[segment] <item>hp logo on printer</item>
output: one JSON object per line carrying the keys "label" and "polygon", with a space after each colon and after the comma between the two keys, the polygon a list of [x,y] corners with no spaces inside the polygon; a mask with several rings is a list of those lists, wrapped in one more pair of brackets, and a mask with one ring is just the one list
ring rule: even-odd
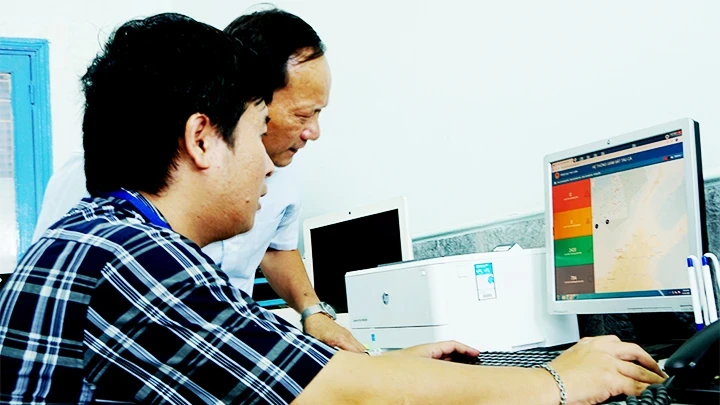
{"label": "hp logo on printer", "polygon": [[382,301],[384,305],[388,306],[390,301],[390,297],[389,293],[385,292],[382,295]]}

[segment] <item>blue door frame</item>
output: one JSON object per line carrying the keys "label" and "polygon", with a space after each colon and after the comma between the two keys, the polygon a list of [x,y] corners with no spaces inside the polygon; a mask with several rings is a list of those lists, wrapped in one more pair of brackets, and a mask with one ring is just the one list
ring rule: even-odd
{"label": "blue door frame", "polygon": [[[47,39],[0,38],[0,70],[11,73],[11,79],[13,84],[12,101],[13,116],[17,115],[20,120],[14,120],[20,125],[15,125],[14,136],[15,182],[16,196],[16,211],[19,233],[18,260],[30,245],[38,214],[42,203],[44,191],[52,171],[52,149],[49,78],[49,48]],[[27,91],[24,91],[25,84],[16,87],[16,82],[21,83],[29,83]],[[25,114],[29,114],[29,119],[22,119]]]}

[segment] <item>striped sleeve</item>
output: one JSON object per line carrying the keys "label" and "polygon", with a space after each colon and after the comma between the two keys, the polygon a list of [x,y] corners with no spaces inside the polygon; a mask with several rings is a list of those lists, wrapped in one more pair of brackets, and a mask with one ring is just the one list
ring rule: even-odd
{"label": "striped sleeve", "polygon": [[205,259],[197,247],[183,242],[179,236],[166,238],[146,234],[148,237],[124,238],[127,242],[115,245],[109,239],[104,247],[114,252],[116,259],[105,264],[89,306],[85,342],[88,349],[85,357],[88,380],[96,386],[113,391],[111,398],[124,398],[143,402],[166,401],[177,403],[254,403],[287,404],[297,397],[334,354],[334,350],[271,315],[257,305],[246,295],[230,285],[224,273]]}

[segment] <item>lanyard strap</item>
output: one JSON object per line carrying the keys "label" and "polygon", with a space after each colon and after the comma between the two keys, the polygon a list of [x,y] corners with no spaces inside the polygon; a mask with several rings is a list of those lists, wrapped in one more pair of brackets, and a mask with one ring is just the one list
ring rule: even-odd
{"label": "lanyard strap", "polygon": [[109,196],[125,200],[136,208],[144,216],[146,220],[153,224],[167,229],[171,229],[170,225],[157,213],[149,203],[141,199],[124,189],[120,189],[109,193],[103,193],[103,196]]}

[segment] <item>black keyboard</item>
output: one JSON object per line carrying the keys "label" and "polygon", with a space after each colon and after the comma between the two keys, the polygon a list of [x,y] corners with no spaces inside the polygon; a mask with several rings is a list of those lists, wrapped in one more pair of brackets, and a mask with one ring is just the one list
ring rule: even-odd
{"label": "black keyboard", "polygon": [[[563,349],[570,347],[570,344],[557,346],[550,349],[531,349],[522,351],[510,352],[491,351],[482,353],[476,358],[464,356],[453,356],[453,361],[468,364],[488,366],[504,366],[525,367],[530,368],[534,366],[549,363],[562,353]],[[670,342],[661,344],[640,344],[656,361],[668,358],[681,344],[677,342]]]}
{"label": "black keyboard", "polygon": [[477,358],[467,357],[462,358],[459,356],[452,360],[467,364],[487,366],[525,367],[527,368],[548,363],[560,355],[563,351],[529,350],[524,351],[510,352],[483,352]]}

